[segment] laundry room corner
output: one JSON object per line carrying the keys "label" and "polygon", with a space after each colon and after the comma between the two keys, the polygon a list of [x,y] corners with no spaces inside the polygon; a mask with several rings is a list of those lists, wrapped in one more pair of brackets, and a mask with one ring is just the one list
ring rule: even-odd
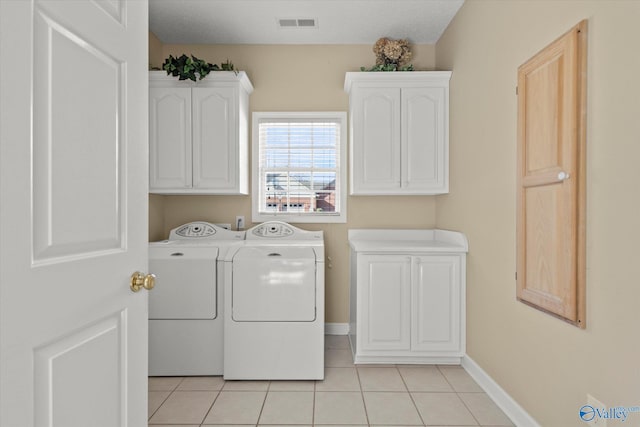
{"label": "laundry room corner", "polygon": [[[343,91],[345,72],[358,70],[374,59],[370,45],[191,45],[163,44],[150,35],[150,63],[158,68],[168,55],[190,54],[212,62],[231,60],[237,69],[246,71],[254,87],[250,97],[249,115],[256,111],[348,111],[349,96]],[[347,233],[349,228],[396,228],[429,229],[435,226],[435,196],[379,196],[373,197],[347,196],[347,223],[296,223],[295,225],[307,230],[321,230],[325,232],[326,257],[326,323],[344,326],[349,323],[349,250]],[[150,203],[150,235],[156,240],[165,238],[171,229],[189,221],[200,220],[215,223],[234,224],[237,215],[245,216],[245,229],[252,227],[251,190],[249,195],[178,195],[152,196]],[[413,62],[417,69],[430,70],[435,69],[435,46],[429,44],[413,45]],[[249,141],[252,138],[250,125]]]}

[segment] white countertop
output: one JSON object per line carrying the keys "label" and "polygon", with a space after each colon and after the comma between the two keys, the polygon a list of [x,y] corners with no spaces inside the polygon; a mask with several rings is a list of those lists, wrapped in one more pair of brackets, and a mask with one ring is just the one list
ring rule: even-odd
{"label": "white countertop", "polygon": [[456,231],[433,229],[427,230],[421,229],[415,230],[395,229],[351,229],[348,235],[351,248],[357,252],[379,253],[402,252],[468,252],[468,240],[464,234]]}

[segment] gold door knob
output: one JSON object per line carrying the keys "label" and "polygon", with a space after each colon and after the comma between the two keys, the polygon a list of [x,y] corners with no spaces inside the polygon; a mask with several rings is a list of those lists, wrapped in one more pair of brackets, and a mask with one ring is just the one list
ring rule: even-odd
{"label": "gold door knob", "polygon": [[156,276],[153,274],[148,274],[146,275],[140,272],[136,272],[132,274],[130,287],[133,292],[139,292],[143,288],[147,290],[153,289],[155,285],[155,280]]}

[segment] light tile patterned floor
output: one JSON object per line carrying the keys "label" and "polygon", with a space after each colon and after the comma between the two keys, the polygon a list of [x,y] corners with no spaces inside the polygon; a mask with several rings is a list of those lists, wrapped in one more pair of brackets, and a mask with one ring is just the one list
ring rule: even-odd
{"label": "light tile patterned floor", "polygon": [[457,366],[353,365],[346,336],[326,336],[325,381],[225,381],[220,377],[149,377],[149,426],[167,427],[200,426],[331,426],[507,426],[514,426],[505,415],[462,368]]}

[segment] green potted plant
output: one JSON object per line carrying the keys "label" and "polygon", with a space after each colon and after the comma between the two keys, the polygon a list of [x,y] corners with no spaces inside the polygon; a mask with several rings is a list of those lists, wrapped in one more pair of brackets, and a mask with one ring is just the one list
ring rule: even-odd
{"label": "green potted plant", "polygon": [[181,56],[176,58],[171,55],[166,59],[162,67],[168,74],[179,78],[179,80],[193,80],[191,81],[201,80],[205,77],[212,71],[235,71],[233,63],[228,60],[220,66],[209,63],[192,55],[189,57],[183,53]]}

